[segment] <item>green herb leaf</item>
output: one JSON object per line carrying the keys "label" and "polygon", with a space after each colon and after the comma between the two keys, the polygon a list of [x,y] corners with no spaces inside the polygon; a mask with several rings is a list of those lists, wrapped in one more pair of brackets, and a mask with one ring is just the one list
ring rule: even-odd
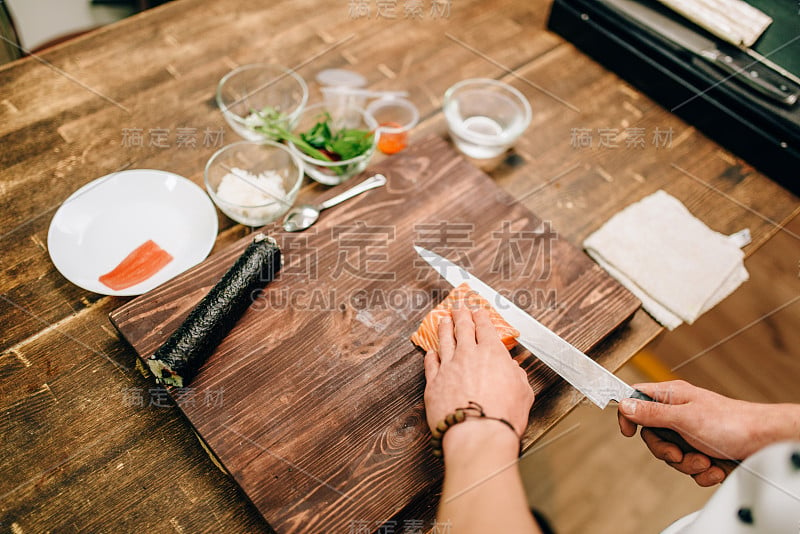
{"label": "green herb leaf", "polygon": [[358,156],[369,150],[372,144],[372,135],[369,131],[354,129],[342,129],[325,145],[327,150],[339,155],[342,160],[347,160]]}
{"label": "green herb leaf", "polygon": [[[278,141],[290,141],[298,148],[311,157],[324,161],[347,160],[360,156],[369,150],[373,143],[373,134],[367,130],[343,128],[334,133],[332,126],[332,118],[327,112],[321,115],[317,123],[309,130],[298,135],[291,133],[288,129],[288,120],[286,116],[271,107],[266,107],[260,111],[253,110],[252,114],[257,117],[260,122],[252,129]],[[343,174],[346,170],[341,167],[331,167],[338,174]]]}
{"label": "green herb leaf", "polygon": [[322,116],[322,120],[318,122],[307,132],[300,135],[308,143],[316,148],[321,149],[326,146],[326,142],[332,137],[330,126],[331,119],[330,114],[326,113]]}
{"label": "green herb leaf", "polygon": [[325,161],[331,161],[330,157],[305,141],[302,137],[291,133],[288,129],[288,118],[284,115],[271,107],[266,107],[259,112],[254,110],[251,112],[260,119],[261,123],[253,127],[256,132],[260,132],[277,141],[290,141],[301,150],[311,157]]}

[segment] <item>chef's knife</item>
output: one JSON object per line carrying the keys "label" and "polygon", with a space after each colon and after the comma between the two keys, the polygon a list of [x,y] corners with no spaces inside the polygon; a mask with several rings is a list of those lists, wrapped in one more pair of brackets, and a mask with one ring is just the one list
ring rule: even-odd
{"label": "chef's knife", "polygon": [[[601,409],[605,408],[612,399],[618,402],[626,398],[654,401],[651,397],[629,385],[543,325],[505,297],[461,267],[431,251],[415,245],[416,252],[439,274],[454,287],[466,282],[472,290],[488,301],[509,324],[520,332],[518,342]],[[651,428],[653,432],[660,437],[677,445],[685,452],[697,451],[676,432],[663,428]],[[714,459],[714,462],[728,472],[737,464],[729,461]]]}
{"label": "chef's knife", "polygon": [[437,272],[454,287],[466,282],[471,288],[488,301],[509,324],[520,332],[518,342],[600,408],[605,408],[611,400],[618,402],[625,398],[653,399],[630,386],[543,325],[502,295],[461,267],[431,251],[415,246],[417,253]]}
{"label": "chef's knife", "polygon": [[654,9],[635,0],[605,0],[613,9],[644,28],[652,34],[688,51],[717,68],[731,75],[734,79],[779,103],[788,106],[794,105],[800,96],[800,86],[781,74],[754,59],[744,51],[727,43],[713,41]]}

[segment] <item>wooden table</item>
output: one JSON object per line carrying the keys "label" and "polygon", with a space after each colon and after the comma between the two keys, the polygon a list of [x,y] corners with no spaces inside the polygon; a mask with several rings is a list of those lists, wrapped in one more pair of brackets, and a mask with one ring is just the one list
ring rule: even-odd
{"label": "wooden table", "polygon": [[[202,183],[202,165],[219,145],[236,140],[212,100],[217,80],[234,66],[257,61],[273,61],[294,67],[309,81],[321,68],[346,67],[364,74],[375,89],[407,89],[422,114],[415,138],[431,133],[447,135],[441,111],[442,94],[452,83],[467,77],[492,77],[513,83],[531,100],[535,118],[511,156],[491,172],[496,182],[576,245],[620,208],[662,187],[713,228],[727,234],[749,226],[754,239],[745,252],[752,253],[800,209],[799,200],[546,30],[547,1],[398,2],[244,1],[179,0],[0,69],[0,236],[2,353],[0,357],[0,528],[14,532],[147,531],[162,527],[180,532],[261,532],[269,528],[230,480],[213,465],[176,408],[149,402],[140,407],[131,393],[152,387],[139,373],[125,371],[135,357],[108,322],[107,314],[128,300],[89,293],[67,282],[53,267],[46,250],[47,228],[56,207],[76,189],[97,177],[126,168],[164,168]],[[604,341],[595,354],[608,368],[617,369],[662,330],[641,310],[624,329]],[[538,400],[526,439],[528,446],[580,401],[580,396],[565,386]],[[244,235],[247,230],[221,217],[216,250]],[[644,143],[626,143],[626,139],[644,135]],[[309,188],[303,194],[316,195],[323,188]]]}

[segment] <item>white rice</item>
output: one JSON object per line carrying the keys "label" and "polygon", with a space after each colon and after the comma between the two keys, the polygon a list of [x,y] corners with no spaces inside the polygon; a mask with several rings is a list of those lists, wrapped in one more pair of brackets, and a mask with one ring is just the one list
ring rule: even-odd
{"label": "white rice", "polygon": [[230,172],[223,177],[217,189],[217,196],[227,202],[238,206],[228,208],[244,219],[261,224],[274,219],[284,211],[286,206],[276,199],[285,199],[286,193],[281,176],[276,171],[266,171],[256,175],[240,168],[232,168]]}

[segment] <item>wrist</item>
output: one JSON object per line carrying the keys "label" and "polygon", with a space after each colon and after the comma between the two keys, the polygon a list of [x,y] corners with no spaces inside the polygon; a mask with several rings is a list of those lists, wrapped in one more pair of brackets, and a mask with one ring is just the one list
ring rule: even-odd
{"label": "wrist", "polygon": [[476,455],[484,455],[488,454],[511,459],[519,456],[520,438],[509,426],[498,420],[483,418],[469,418],[464,421],[451,427],[443,436],[442,447],[446,464],[451,459],[466,458]]}

